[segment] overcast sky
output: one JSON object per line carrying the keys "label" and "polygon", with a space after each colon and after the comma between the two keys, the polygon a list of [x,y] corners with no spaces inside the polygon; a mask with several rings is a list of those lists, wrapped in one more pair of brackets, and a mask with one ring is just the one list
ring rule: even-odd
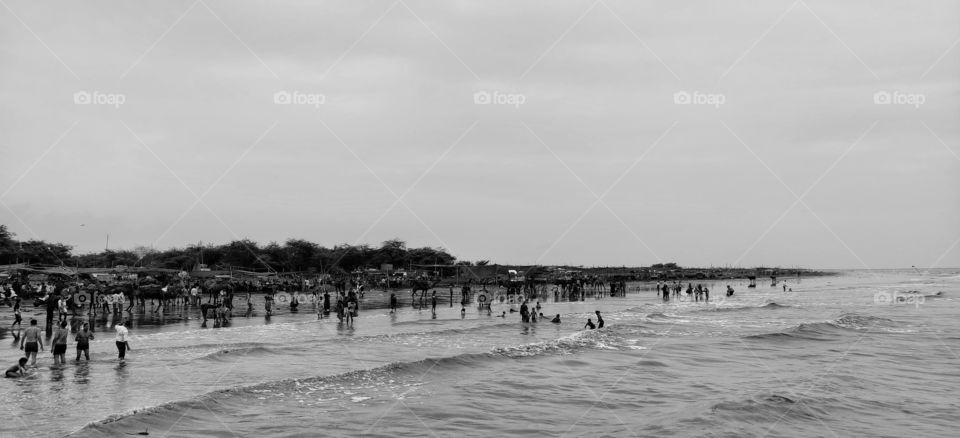
{"label": "overcast sky", "polygon": [[412,246],[445,247],[460,259],[542,264],[639,265],[673,261],[685,265],[797,266],[831,268],[960,266],[960,6],[955,2],[807,2],[451,1],[227,2],[218,0],[153,2],[42,2],[2,0],[0,12],[0,221],[20,237],[71,243],[81,252],[112,248],[181,246],[198,242],[223,243],[243,236],[263,243],[301,237],[326,245],[380,242],[397,236]]}

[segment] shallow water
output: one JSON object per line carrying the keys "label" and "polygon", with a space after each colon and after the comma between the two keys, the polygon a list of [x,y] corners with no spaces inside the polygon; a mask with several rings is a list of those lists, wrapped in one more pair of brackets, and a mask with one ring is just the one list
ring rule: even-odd
{"label": "shallow water", "polygon": [[[260,436],[373,435],[498,436],[503,435],[594,436],[950,436],[957,429],[960,337],[956,332],[960,270],[938,270],[922,273],[911,271],[850,271],[838,276],[789,280],[793,293],[763,285],[753,290],[735,282],[736,295],[721,299],[715,291],[712,303],[660,302],[647,285],[633,284],[627,297],[556,303],[544,298],[543,314],[561,313],[564,323],[520,324],[518,314],[496,317],[510,305],[494,304],[492,317],[471,306],[462,320],[458,307],[441,307],[435,320],[429,312],[405,308],[395,315],[379,309],[364,310],[352,328],[338,325],[336,319],[319,321],[306,305],[299,314],[240,316],[226,328],[201,328],[197,310],[171,315],[160,325],[152,315],[143,315],[131,330],[133,351],[122,365],[116,362],[112,336],[101,327],[91,349],[94,361],[52,369],[49,353],[41,353],[38,371],[30,378],[2,381],[8,420],[0,424],[0,435],[128,436],[148,430],[151,436]],[[603,311],[606,328],[582,332],[583,322],[596,310]],[[920,292],[899,303],[878,304],[878,299],[911,290]],[[14,363],[20,352],[7,331],[5,362]],[[710,284],[712,290],[721,291],[726,284]]]}

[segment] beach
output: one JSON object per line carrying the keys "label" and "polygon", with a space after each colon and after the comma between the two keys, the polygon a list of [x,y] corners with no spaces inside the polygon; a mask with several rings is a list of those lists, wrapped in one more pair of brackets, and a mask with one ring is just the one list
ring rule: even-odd
{"label": "beach", "polygon": [[[959,270],[936,270],[923,274],[911,271],[851,271],[792,284],[793,292],[771,287],[746,288],[744,282],[732,283],[737,292],[729,299],[715,292],[710,303],[660,300],[649,283],[631,283],[626,297],[554,303],[551,298],[540,301],[545,315],[561,314],[562,324],[523,323],[507,304],[493,304],[492,316],[470,304],[461,319],[459,306],[439,305],[437,315],[405,306],[395,314],[378,307],[363,309],[352,328],[338,324],[336,318],[319,320],[306,303],[295,313],[283,310],[266,320],[260,307],[252,317],[236,316],[226,328],[202,328],[198,310],[186,310],[184,316],[143,315],[130,326],[131,351],[123,363],[117,362],[112,332],[101,325],[91,346],[92,362],[74,363],[72,342],[66,366],[54,370],[48,350],[40,353],[39,369],[29,378],[4,380],[8,417],[0,433],[22,436],[127,436],[145,431],[158,436],[220,436],[407,435],[468,436],[517,435],[822,436],[826,435],[943,436],[952,433],[957,403],[948,401],[957,388],[956,356],[960,343],[952,328],[960,309],[954,296],[960,281]],[[916,290],[923,303],[879,303],[876,298]],[[607,325],[599,330],[582,330],[585,320],[600,309]],[[5,330],[6,362],[14,362],[21,352]],[[723,284],[709,284],[711,290],[721,291]]]}

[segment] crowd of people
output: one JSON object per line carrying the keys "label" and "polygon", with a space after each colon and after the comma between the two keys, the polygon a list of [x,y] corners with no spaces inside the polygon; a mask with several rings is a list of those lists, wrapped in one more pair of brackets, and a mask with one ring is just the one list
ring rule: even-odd
{"label": "crowd of people", "polygon": [[[19,346],[24,355],[17,363],[6,370],[5,377],[10,378],[24,377],[30,373],[32,368],[36,368],[38,353],[45,350],[43,332],[37,324],[37,320],[31,318],[29,325],[22,333],[15,333],[15,341],[19,340]],[[71,331],[67,321],[63,321],[58,323],[50,338],[50,347],[53,355],[54,367],[66,366],[66,354]],[[75,362],[80,362],[82,358],[90,362],[90,343],[95,337],[87,322],[81,322],[77,328],[74,337],[76,352]],[[119,361],[124,361],[126,352],[131,350],[128,339],[129,333],[127,327],[129,321],[123,320],[113,326],[116,336],[115,344],[117,348]]]}
{"label": "crowd of people", "polygon": [[[34,305],[47,307],[47,335],[54,358],[54,366],[66,365],[66,351],[72,332],[76,350],[75,361],[90,360],[90,341],[95,339],[89,320],[84,321],[82,317],[85,310],[92,316],[101,310],[104,315],[114,315],[114,321],[122,321],[113,325],[116,337],[117,359],[123,361],[129,348],[128,320],[122,315],[137,308],[144,312],[147,306],[147,298],[135,290],[116,290],[96,295],[89,305],[76,302],[71,293],[79,292],[75,288],[47,283],[32,286],[41,295]],[[254,315],[254,306],[250,290],[238,294],[230,286],[207,291],[200,282],[178,288],[178,293],[149,299],[154,313],[174,308],[198,308],[203,319],[202,326],[206,328],[208,317],[213,319],[215,328],[228,324],[233,317],[235,296],[245,297],[246,317]],[[10,327],[17,328],[16,336],[25,355],[6,371],[6,377],[21,377],[36,365],[38,352],[44,351],[43,332],[32,317],[28,327],[22,331],[22,301],[13,288],[5,287],[1,297],[13,306],[14,320]],[[335,314],[341,324],[352,326],[359,313],[362,289],[354,288],[336,292],[313,290],[313,302],[318,321]],[[655,290],[663,301],[682,300],[684,289],[688,300],[695,302],[710,302],[710,289],[700,284],[688,283],[685,288],[680,281],[668,282],[658,281]],[[304,294],[284,294],[279,299],[275,290],[264,294],[265,317],[269,318],[281,306],[288,306],[291,312],[297,312]],[[509,313],[519,312],[521,323],[535,323],[547,320],[539,300],[522,296],[513,296],[521,300],[518,310],[511,305]],[[588,317],[583,329],[590,330],[604,328],[601,312],[596,310],[596,321]],[[488,302],[485,294],[478,294],[478,308],[492,315],[493,294]],[[438,296],[434,289],[429,296],[428,305],[433,317],[437,316]],[[391,292],[389,298],[389,313],[396,313],[400,304],[395,292]],[[611,293],[626,294],[626,284],[614,282],[611,286]],[[462,293],[460,315],[465,318],[468,295]],[[549,322],[561,324],[561,315],[557,313]],[[420,294],[420,307],[422,311],[427,293]],[[454,294],[451,288],[449,305],[453,305]],[[727,285],[727,297],[735,292]],[[498,317],[507,318],[507,311],[503,311]],[[208,291],[210,297],[203,303],[203,297]],[[501,294],[499,302],[505,301]],[[161,290],[167,292],[168,285]]]}

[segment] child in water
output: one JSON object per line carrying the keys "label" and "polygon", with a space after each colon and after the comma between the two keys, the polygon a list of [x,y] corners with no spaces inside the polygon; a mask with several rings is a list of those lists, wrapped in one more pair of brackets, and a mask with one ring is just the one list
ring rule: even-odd
{"label": "child in water", "polygon": [[14,378],[23,377],[26,373],[26,365],[29,360],[25,357],[21,357],[18,362],[18,364],[12,366],[6,370],[5,375],[6,378]]}

